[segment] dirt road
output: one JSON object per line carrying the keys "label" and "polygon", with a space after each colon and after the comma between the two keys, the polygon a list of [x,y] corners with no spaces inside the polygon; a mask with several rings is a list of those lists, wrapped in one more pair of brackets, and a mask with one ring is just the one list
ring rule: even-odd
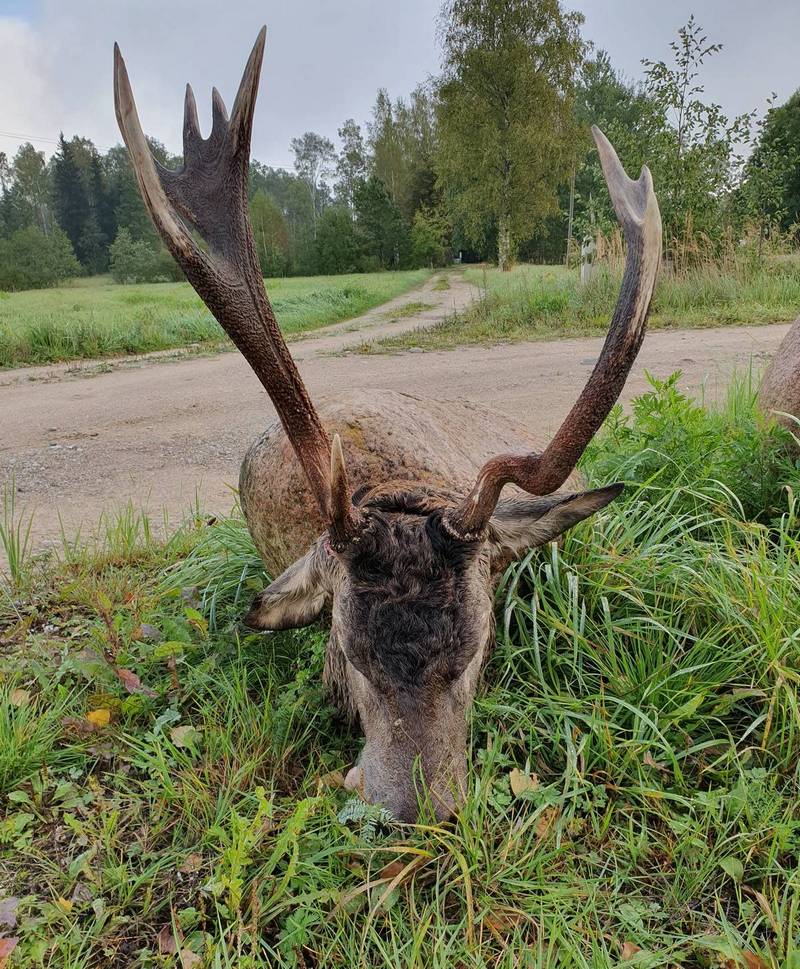
{"label": "dirt road", "polygon": [[[87,535],[102,513],[130,500],[160,516],[163,508],[176,523],[197,497],[204,511],[219,513],[230,509],[240,459],[251,441],[275,415],[260,384],[237,352],[209,356],[164,356],[99,366],[38,368],[0,373],[0,481],[15,478],[19,503],[35,512],[33,536],[37,548],[59,541],[59,512],[68,534],[82,524]],[[582,339],[386,356],[330,355],[374,336],[430,324],[468,303],[474,294],[459,274],[452,274],[450,290],[434,290],[432,281],[353,322],[332,327],[294,343],[291,347],[313,397],[352,387],[393,389],[443,399],[464,397],[518,416],[532,426],[553,429],[568,410],[594,364],[603,339]],[[681,368],[686,387],[716,396],[735,367],[757,366],[777,348],[789,325],[649,333],[624,393],[625,400],[645,390],[644,369],[661,377]],[[414,317],[395,319],[392,312],[410,302],[424,302],[432,308]]]}

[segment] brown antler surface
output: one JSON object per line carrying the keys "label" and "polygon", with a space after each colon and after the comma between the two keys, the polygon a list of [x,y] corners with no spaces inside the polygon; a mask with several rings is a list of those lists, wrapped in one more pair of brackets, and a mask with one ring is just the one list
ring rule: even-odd
{"label": "brown antler surface", "polygon": [[[216,88],[212,93],[212,131],[207,139],[201,137],[193,91],[188,84],[186,90],[183,136],[183,167],[173,172],[156,162],[143,134],[124,61],[116,43],[114,54],[114,93],[118,124],[129,152],[141,193],[158,232],[197,292],[247,360],[269,395],[308,479],[324,519],[331,520],[330,481],[331,456],[330,443],[280,331],[264,287],[248,214],[248,171],[252,123],[267,29],[262,27],[246,66],[230,117]],[[207,243],[207,251],[197,243],[194,231]]]}
{"label": "brown antler surface", "polygon": [[470,493],[446,518],[448,529],[469,541],[480,536],[495,508],[503,487],[511,482],[533,495],[549,495],[564,483],[619,396],[642,343],[661,256],[661,218],[649,170],[645,166],[636,182],[627,176],[612,145],[597,127],[592,128],[606,181],[617,216],[622,224],[627,245],[627,254],[621,289],[607,337],[594,370],[574,406],[543,453],[522,455],[504,454],[490,459],[482,468]]}
{"label": "brown antler surface", "polygon": [[331,510],[328,530],[331,547],[336,551],[341,551],[357,539],[364,526],[363,514],[353,505],[339,433],[334,434],[331,452]]}

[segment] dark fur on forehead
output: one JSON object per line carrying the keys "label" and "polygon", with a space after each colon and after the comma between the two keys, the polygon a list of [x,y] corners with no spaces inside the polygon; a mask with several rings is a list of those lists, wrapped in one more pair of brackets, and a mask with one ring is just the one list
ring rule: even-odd
{"label": "dark fur on forehead", "polygon": [[453,507],[457,500],[455,493],[423,484],[394,481],[374,487],[364,486],[353,495],[353,503],[365,508],[373,508],[389,513],[402,513],[413,515],[426,516],[440,509]]}
{"label": "dark fur on forehead", "polygon": [[345,648],[349,661],[381,690],[396,695],[441,687],[461,674],[482,642],[476,615],[482,615],[482,609],[464,608],[471,599],[486,594],[483,583],[474,581],[474,569],[479,567],[479,548],[453,541],[442,528],[440,507],[428,511],[422,496],[418,492],[406,493],[410,501],[401,513],[398,507],[406,502],[393,499],[390,515],[374,504],[388,505],[384,495],[378,503],[368,502],[368,524],[357,542],[340,557],[349,576],[351,592],[342,603],[348,632]]}

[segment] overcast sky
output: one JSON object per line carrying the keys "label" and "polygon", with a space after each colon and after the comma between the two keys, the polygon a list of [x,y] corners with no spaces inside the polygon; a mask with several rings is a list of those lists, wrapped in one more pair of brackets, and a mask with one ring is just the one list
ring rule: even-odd
{"label": "overcast sky", "polygon": [[[439,67],[434,26],[439,0],[133,0],[0,0],[0,150],[12,155],[21,141],[30,140],[49,155],[59,132],[88,136],[103,149],[119,142],[112,101],[112,44],[117,39],[125,56],[145,131],[179,152],[184,83],[191,80],[207,131],[210,114],[210,88],[216,84],[229,108],[247,55],[262,22],[268,25],[267,48],[253,141],[253,156],[270,165],[290,166],[289,140],[309,129],[333,137],[344,118],[366,121],[378,87],[387,87],[393,97],[406,94]],[[609,52],[613,63],[633,79],[641,76],[640,58],[667,59],[669,43],[692,11],[711,39],[725,46],[709,63],[705,78],[707,93],[730,114],[762,107],[773,90],[782,101],[800,86],[800,0],[574,0],[566,5],[585,13],[584,36]]]}

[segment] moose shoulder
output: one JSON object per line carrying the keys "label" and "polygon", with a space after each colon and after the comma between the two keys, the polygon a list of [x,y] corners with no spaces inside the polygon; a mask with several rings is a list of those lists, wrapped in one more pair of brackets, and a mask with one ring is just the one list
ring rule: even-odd
{"label": "moose shoulder", "polygon": [[248,60],[230,118],[216,89],[212,95],[213,123],[208,139],[201,136],[192,88],[186,88],[183,168],[167,171],[153,159],[141,128],[122,56],[115,47],[115,100],[117,116],[146,205],[162,238],[201,297],[251,365],[273,402],[282,429],[271,429],[247,452],[240,478],[242,505],[252,536],[270,571],[283,570],[255,601],[246,621],[258,629],[281,629],[311,623],[329,605],[332,622],[324,675],[334,698],[365,732],[365,745],[345,784],[405,820],[417,818],[421,779],[436,817],[447,818],[463,797],[466,773],[466,718],[493,633],[492,580],[500,567],[529,548],[546,543],[614,500],[621,485],[583,491],[575,464],[619,396],[642,341],[661,253],[661,220],[648,169],[635,182],[627,177],[609,141],[593,130],[610,195],[626,236],[627,256],[620,294],[601,355],[582,393],[554,437],[544,448],[515,422],[470,405],[425,401],[397,394],[343,395],[315,409],[279,330],[261,278],[247,211],[247,181],[252,120],[265,41],[263,29]]}

